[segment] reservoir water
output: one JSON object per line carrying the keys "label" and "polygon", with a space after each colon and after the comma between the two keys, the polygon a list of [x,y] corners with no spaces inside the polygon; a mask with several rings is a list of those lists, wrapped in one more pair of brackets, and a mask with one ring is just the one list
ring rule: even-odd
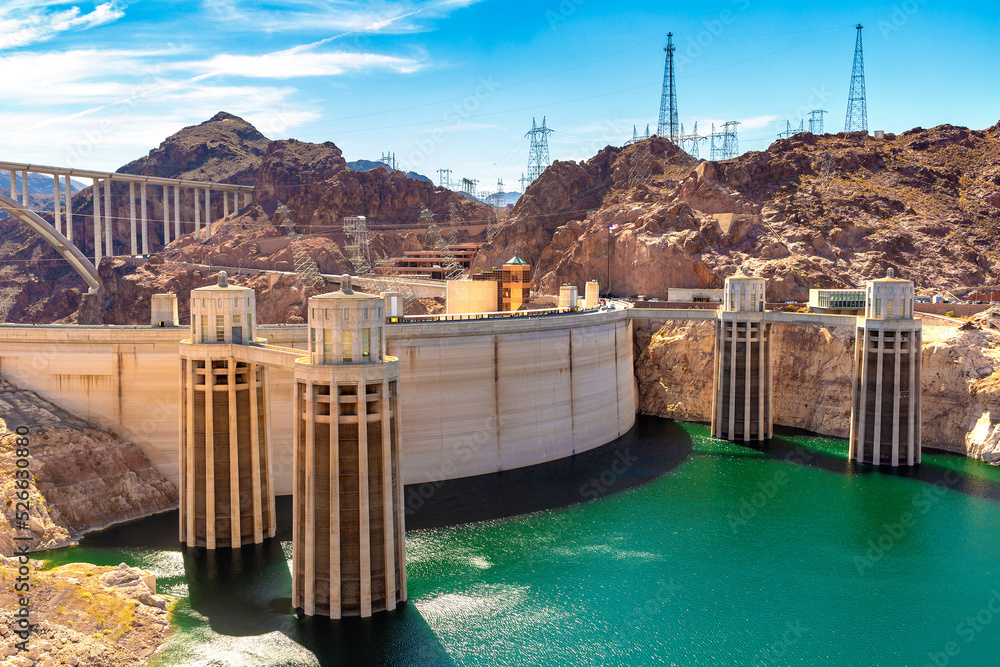
{"label": "reservoir water", "polygon": [[[925,452],[923,464],[913,471],[883,472],[849,462],[846,441],[782,429],[760,450],[711,439],[705,426],[640,417],[631,433],[602,448],[567,461],[471,479],[407,487],[407,556],[409,600],[400,610],[365,620],[298,619],[290,607],[290,518],[275,541],[236,551],[181,550],[177,543],[175,511],[88,536],[80,546],[41,554],[53,564],[78,561],[139,566],[156,573],[160,592],[177,597],[168,645],[155,666],[446,665],[971,665],[1000,665],[1000,469],[956,456]],[[290,517],[288,498],[278,506]]]}

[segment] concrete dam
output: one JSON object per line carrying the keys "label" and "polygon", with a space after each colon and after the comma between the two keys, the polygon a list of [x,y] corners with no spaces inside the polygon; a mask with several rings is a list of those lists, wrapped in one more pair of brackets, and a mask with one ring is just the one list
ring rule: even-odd
{"label": "concrete dam", "polygon": [[[637,403],[630,312],[619,310],[542,317],[394,324],[385,325],[386,351],[399,360],[403,482],[410,484],[488,473],[554,460],[603,445],[628,431],[634,423]],[[181,387],[179,363],[179,341],[192,336],[189,327],[62,326],[0,325],[0,372],[11,381],[36,392],[70,412],[135,442],[172,482],[179,484],[179,459]],[[291,365],[268,367],[275,494],[292,494],[293,372]],[[273,347],[286,347],[288,358],[303,357],[308,346],[307,325],[256,326],[256,335]]]}

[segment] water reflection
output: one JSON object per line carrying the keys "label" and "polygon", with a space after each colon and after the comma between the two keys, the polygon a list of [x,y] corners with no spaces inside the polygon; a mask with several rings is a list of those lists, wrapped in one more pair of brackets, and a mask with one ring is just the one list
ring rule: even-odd
{"label": "water reflection", "polygon": [[[314,655],[320,666],[364,664],[381,665],[453,665],[440,642],[412,603],[403,605],[394,612],[379,614],[369,619],[346,619],[335,621],[320,617],[309,618],[296,615],[291,604],[291,576],[285,548],[277,539],[270,539],[261,544],[234,549],[207,550],[202,548],[183,549],[185,576],[189,592],[190,613],[186,608],[179,613],[189,616],[187,622],[206,622],[214,633],[231,637],[256,637],[278,632]],[[240,647],[237,643],[231,650],[239,655]],[[248,646],[247,651],[256,650],[257,646]]]}

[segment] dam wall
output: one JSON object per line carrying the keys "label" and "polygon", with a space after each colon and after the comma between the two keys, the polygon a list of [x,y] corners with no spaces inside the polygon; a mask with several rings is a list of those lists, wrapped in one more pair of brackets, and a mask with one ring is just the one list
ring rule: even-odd
{"label": "dam wall", "polygon": [[[404,482],[408,484],[456,478],[541,463],[603,445],[628,430],[634,422],[637,402],[630,320],[624,311],[528,318],[386,325],[387,354],[400,358],[400,409]],[[0,325],[0,374],[24,389],[32,390],[70,412],[136,443],[171,482],[178,483],[179,393],[179,340],[191,337],[189,328]],[[278,495],[292,493],[292,369],[276,365],[270,371],[274,483]],[[305,350],[307,331],[304,325],[261,325],[256,332],[272,345]]]}

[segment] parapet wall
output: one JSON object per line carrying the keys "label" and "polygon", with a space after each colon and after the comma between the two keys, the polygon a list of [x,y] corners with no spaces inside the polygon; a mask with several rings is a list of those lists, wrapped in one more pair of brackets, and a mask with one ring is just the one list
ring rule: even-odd
{"label": "parapet wall", "polygon": [[[400,359],[400,401],[404,482],[409,484],[473,475],[530,465],[578,453],[608,443],[634,424],[637,400],[633,368],[631,324],[624,311],[530,318],[392,325],[386,327],[387,353]],[[178,482],[179,384],[179,340],[190,337],[188,328],[52,326],[0,325],[0,373],[25,389],[33,390],[64,409],[136,443],[171,481]],[[270,372],[275,489],[278,494],[291,494],[292,460],[292,368],[274,367]],[[273,345],[305,350],[306,326],[258,326],[257,334]]]}

